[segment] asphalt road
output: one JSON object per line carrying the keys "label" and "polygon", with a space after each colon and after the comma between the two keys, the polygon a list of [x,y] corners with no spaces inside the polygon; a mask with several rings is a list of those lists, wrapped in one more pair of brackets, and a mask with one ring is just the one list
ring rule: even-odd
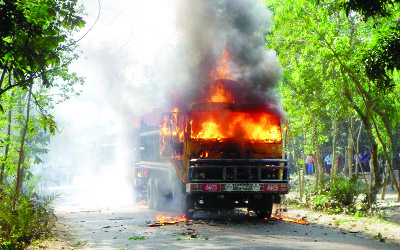
{"label": "asphalt road", "polygon": [[[161,213],[150,209],[145,204],[133,204],[119,186],[114,191],[103,185],[103,190],[95,189],[90,189],[85,186],[78,187],[74,186],[60,189],[63,194],[55,206],[55,210],[58,220],[56,232],[59,238],[51,243],[49,249],[65,249],[65,242],[73,249],[225,249],[363,249],[400,249],[399,246],[376,240],[368,239],[359,233],[344,232],[335,227],[311,222],[308,226],[272,219],[267,222],[239,212],[234,214],[197,214],[193,223],[179,223],[172,225],[153,227],[147,226],[156,221],[156,215]],[[174,212],[164,212],[163,215],[174,217],[181,214]]]}

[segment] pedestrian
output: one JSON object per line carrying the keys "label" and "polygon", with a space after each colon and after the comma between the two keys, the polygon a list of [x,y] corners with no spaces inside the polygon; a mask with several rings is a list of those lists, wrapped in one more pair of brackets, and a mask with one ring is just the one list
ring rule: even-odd
{"label": "pedestrian", "polygon": [[314,162],[312,155],[313,154],[308,154],[306,158],[306,160],[307,170],[308,174],[312,175],[313,173],[313,160]]}
{"label": "pedestrian", "polygon": [[331,169],[332,165],[333,157],[331,153],[329,153],[325,158],[324,160],[326,164],[326,168],[325,169],[327,174],[330,174],[331,173]]}

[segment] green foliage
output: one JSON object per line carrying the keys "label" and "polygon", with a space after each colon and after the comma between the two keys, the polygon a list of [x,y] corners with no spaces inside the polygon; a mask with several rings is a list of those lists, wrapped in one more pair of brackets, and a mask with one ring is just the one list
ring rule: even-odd
{"label": "green foliage", "polygon": [[389,24],[384,26],[379,30],[377,34],[376,39],[371,47],[365,57],[366,73],[368,77],[371,81],[376,81],[378,88],[384,90],[393,90],[395,85],[391,74],[395,69],[400,70],[400,20],[395,22],[389,22]]}
{"label": "green foliage", "polygon": [[308,185],[306,189],[306,199],[308,206],[313,209],[321,211],[325,211],[329,213],[338,213],[342,212],[353,213],[357,211],[356,201],[360,194],[364,193],[365,191],[363,184],[357,177],[349,178],[340,174],[339,176],[335,177],[335,181],[331,182],[327,181],[327,184],[324,189],[317,189],[313,184],[312,186]]}
{"label": "green foliage", "polygon": [[7,249],[22,249],[29,244],[33,240],[42,238],[51,234],[51,230],[55,221],[55,217],[52,211],[48,210],[49,204],[58,196],[54,194],[50,196],[41,198],[37,197],[33,192],[33,189],[29,192],[24,193],[18,197],[17,204],[14,210],[13,207],[13,197],[8,194],[11,193],[11,186],[2,185],[2,189],[3,195],[0,201],[0,249],[6,248]]}
{"label": "green foliage", "polygon": [[134,237],[130,237],[129,240],[143,240],[148,239],[146,237],[142,236],[132,236]]}
{"label": "green foliage", "polygon": [[375,237],[374,235],[374,239],[379,239],[383,238],[382,234],[379,232],[378,233]]}
{"label": "green foliage", "polygon": [[[399,76],[400,57],[399,50],[399,20],[400,6],[399,1],[374,1],[388,12],[378,11],[368,18],[365,11],[373,1],[369,1],[364,5],[359,1],[346,0],[338,1],[329,0],[313,1],[281,0],[283,1],[266,1],[267,6],[273,11],[273,31],[267,35],[267,47],[276,50],[283,68],[284,76],[280,89],[290,129],[288,135],[293,141],[292,145],[299,145],[306,151],[298,155],[317,150],[319,146],[332,139],[332,124],[344,124],[349,116],[354,116],[363,123],[363,131],[368,135],[368,146],[374,156],[378,154],[377,140],[381,150],[387,148],[398,155],[398,141],[395,137],[399,134]],[[371,189],[374,197],[381,185],[381,176],[377,174]],[[377,173],[377,157],[373,157],[375,169]],[[341,145],[341,155],[345,155],[344,148],[348,146]],[[383,139],[379,140],[378,133]],[[372,126],[373,121],[377,126]]]}
{"label": "green foliage", "polygon": [[41,81],[42,85],[46,87],[53,87],[52,77],[54,71],[65,70],[72,60],[76,58],[73,51],[76,46],[76,42],[69,38],[72,32],[82,27],[85,23],[82,18],[77,14],[76,9],[77,1],[61,0],[56,1],[52,0],[5,0],[0,2],[0,24],[1,28],[0,35],[0,63],[1,74],[10,74],[5,85],[2,77],[0,81],[0,96],[5,92],[15,87],[21,87],[25,89],[32,84],[35,79]]}
{"label": "green foliage", "polygon": [[83,27],[84,23],[77,10],[77,0],[1,0],[0,4],[0,142],[0,149],[2,153],[0,159],[0,249],[7,248],[22,248],[32,240],[49,234],[54,218],[53,214],[47,210],[48,205],[56,196],[48,197],[39,201],[37,196],[32,192],[34,185],[30,169],[36,167],[35,164],[41,163],[40,155],[47,153],[46,147],[49,142],[49,138],[57,131],[55,119],[49,112],[56,104],[63,101],[76,94],[73,87],[77,83],[83,83],[83,79],[68,70],[69,64],[78,57],[75,51],[77,44],[71,33]]}
{"label": "green foliage", "polygon": [[395,2],[399,3],[400,1],[398,0],[371,0],[367,1],[363,0],[342,0],[342,5],[348,16],[352,12],[358,12],[360,13],[367,18],[379,15],[382,16],[389,16],[391,15],[393,11],[391,7],[392,7]]}

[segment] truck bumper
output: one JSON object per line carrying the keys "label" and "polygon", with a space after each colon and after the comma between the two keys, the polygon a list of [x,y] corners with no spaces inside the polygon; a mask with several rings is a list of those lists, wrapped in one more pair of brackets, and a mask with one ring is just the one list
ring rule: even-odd
{"label": "truck bumper", "polygon": [[266,193],[287,194],[290,189],[290,183],[186,183],[186,192],[189,193],[238,193],[236,192],[243,193]]}

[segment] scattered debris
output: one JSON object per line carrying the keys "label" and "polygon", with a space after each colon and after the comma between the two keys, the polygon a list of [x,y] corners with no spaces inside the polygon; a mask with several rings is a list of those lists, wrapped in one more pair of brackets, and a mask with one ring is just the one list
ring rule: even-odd
{"label": "scattered debris", "polygon": [[[309,223],[306,219],[308,218],[306,217],[301,218],[303,219],[294,219],[286,217],[279,215],[272,214],[271,217],[272,218],[279,220],[285,221],[292,222],[299,224],[305,225],[309,225]],[[265,218],[266,221],[269,221],[267,220],[269,219]]]}
{"label": "scattered debris", "polygon": [[132,236],[134,237],[130,237],[129,240],[143,240],[148,239],[146,237],[142,236]]}
{"label": "scattered debris", "polygon": [[156,222],[154,223],[148,223],[148,227],[156,227],[170,225],[174,225],[180,222],[183,222],[187,224],[185,225],[191,225],[193,224],[193,220],[187,220],[185,217],[185,215],[180,216],[176,216],[173,218],[168,216],[160,215],[156,215]]}

